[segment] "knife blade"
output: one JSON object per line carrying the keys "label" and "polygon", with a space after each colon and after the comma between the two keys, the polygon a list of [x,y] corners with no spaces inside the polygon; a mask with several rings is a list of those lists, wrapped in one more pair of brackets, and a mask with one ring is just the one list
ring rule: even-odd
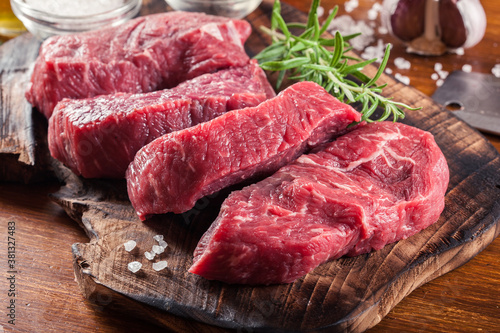
{"label": "knife blade", "polygon": [[450,110],[457,109],[453,113],[473,127],[481,131],[500,135],[500,78],[495,77],[494,75],[471,72],[471,73],[458,70],[453,72],[447,77],[442,86],[438,88],[432,96],[433,99],[444,107]]}

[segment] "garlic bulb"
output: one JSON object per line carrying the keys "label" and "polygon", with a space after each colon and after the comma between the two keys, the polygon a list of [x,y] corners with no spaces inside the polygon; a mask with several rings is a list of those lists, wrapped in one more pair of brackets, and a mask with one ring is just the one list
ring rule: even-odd
{"label": "garlic bulb", "polygon": [[382,21],[385,27],[395,36],[407,44],[407,51],[424,55],[441,55],[447,51],[459,48],[468,48],[474,46],[483,38],[486,28],[486,14],[479,0],[384,0],[382,15]]}

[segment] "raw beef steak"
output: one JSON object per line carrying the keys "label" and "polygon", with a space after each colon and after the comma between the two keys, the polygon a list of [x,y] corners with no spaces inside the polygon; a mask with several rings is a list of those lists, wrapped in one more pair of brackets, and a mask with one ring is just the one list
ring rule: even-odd
{"label": "raw beef steak", "polygon": [[181,82],[196,76],[232,66],[243,66],[249,61],[242,46],[252,31],[248,22],[241,20],[233,20],[199,13],[169,12],[137,18],[121,25],[79,34],[50,37],[42,44],[39,55],[35,63],[31,84],[26,95],[29,102],[49,118],[56,103],[64,98],[76,99],[120,92],[139,93],[174,87]]}
{"label": "raw beef steak", "polygon": [[354,256],[380,249],[385,245],[409,237],[437,221],[444,207],[444,197],[449,178],[449,172],[445,158],[430,133],[399,123],[384,122],[362,126],[330,143],[314,154],[303,155],[291,164],[284,167],[267,179],[234,192],[223,203],[218,217],[200,241],[194,253],[194,263],[189,271],[201,276],[230,283],[249,284],[289,283],[309,272],[323,262],[343,256]]}
{"label": "raw beef steak", "polygon": [[315,83],[309,82],[303,82],[295,84],[281,92],[278,96],[262,103],[258,106],[229,112],[215,119],[184,130],[171,133],[157,139],[139,150],[127,171],[127,181],[129,197],[140,218],[144,219],[150,215],[170,212],[181,213],[191,209],[200,198],[248,178],[259,175],[270,174],[297,157],[306,150],[320,144],[345,131],[347,126],[353,122],[360,120],[360,114],[351,107],[340,102]]}
{"label": "raw beef steak", "polygon": [[256,105],[267,99],[276,96],[265,75],[254,59],[247,66],[222,70],[213,74],[205,74],[184,82],[175,88],[143,94],[129,94],[121,93],[77,100],[66,99],[58,103],[49,122],[48,139],[51,155],[69,167],[77,174],[89,178],[124,178],[127,167],[141,147],[164,134],[183,129],[214,118],[228,111]]}

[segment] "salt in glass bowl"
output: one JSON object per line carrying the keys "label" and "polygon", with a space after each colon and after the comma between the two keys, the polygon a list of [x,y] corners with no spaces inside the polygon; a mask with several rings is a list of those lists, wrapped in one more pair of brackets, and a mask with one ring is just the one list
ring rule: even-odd
{"label": "salt in glass bowl", "polygon": [[118,25],[136,16],[140,9],[142,4],[142,0],[86,0],[82,1],[76,0],[10,0],[12,9],[15,15],[22,21],[25,26],[33,35],[42,40],[54,35],[69,34],[77,33],[97,29],[107,25]]}
{"label": "salt in glass bowl", "polygon": [[263,0],[166,0],[167,4],[174,10],[196,12],[202,12],[213,15],[225,16],[227,17],[240,19],[246,16],[257,8],[262,1]]}

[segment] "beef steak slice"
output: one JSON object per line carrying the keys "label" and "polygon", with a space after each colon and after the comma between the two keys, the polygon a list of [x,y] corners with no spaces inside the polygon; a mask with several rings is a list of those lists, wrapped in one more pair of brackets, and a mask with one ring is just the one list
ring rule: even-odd
{"label": "beef steak slice", "polygon": [[35,64],[30,86],[26,94],[28,101],[49,119],[57,102],[65,98],[78,99],[119,92],[140,93],[173,87],[182,82],[200,75],[228,67],[245,65],[249,60],[242,46],[251,32],[251,26],[245,20],[235,20],[199,13],[169,12],[140,17],[115,27],[108,27],[93,31],[78,34],[57,36],[52,37],[43,42]]}
{"label": "beef steak slice", "polygon": [[198,199],[224,188],[255,176],[268,175],[296,158],[305,151],[320,144],[345,131],[348,125],[360,119],[360,114],[351,107],[340,102],[315,83],[309,82],[301,82],[293,85],[281,92],[277,97],[268,100],[255,107],[232,111],[212,120],[187,129],[171,133],[155,140],[138,151],[127,172],[127,181],[129,197],[140,218],[144,219],[150,215],[170,212],[182,213],[192,208]]}
{"label": "beef steak slice", "polygon": [[399,123],[384,122],[362,126],[343,136],[314,153],[303,155],[265,180],[234,192],[226,199],[216,220],[201,239],[194,253],[194,262],[189,271],[209,279],[241,284],[262,284],[289,283],[309,272],[322,263],[345,255],[352,256],[380,249],[387,244],[409,237],[437,221],[444,207],[444,197],[449,178],[448,166],[444,157],[430,133]]}
{"label": "beef steak slice", "polygon": [[131,94],[121,93],[76,100],[66,99],[58,103],[49,122],[48,139],[51,155],[65,164],[74,172],[87,178],[124,178],[127,167],[141,147],[164,134],[183,129],[214,118],[228,111],[257,105],[261,102],[275,95],[265,75],[256,62],[252,60],[246,66],[222,70],[212,74],[205,74],[184,82],[174,88],[143,94]]}

